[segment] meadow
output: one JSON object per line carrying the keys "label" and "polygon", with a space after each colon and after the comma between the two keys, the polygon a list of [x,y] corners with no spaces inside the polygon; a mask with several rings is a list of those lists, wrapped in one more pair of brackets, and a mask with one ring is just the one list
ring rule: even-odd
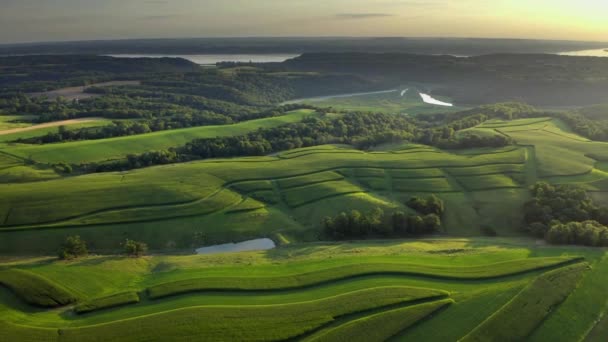
{"label": "meadow", "polygon": [[[608,190],[608,169],[601,160],[608,157],[605,143],[588,141],[570,132],[559,121],[540,118],[504,122],[491,121],[474,128],[514,136],[518,145],[506,147],[445,151],[419,145],[387,146],[380,150],[364,152],[345,145],[326,145],[292,150],[269,156],[206,160],[126,171],[61,177],[52,170],[38,170],[12,155],[1,154],[5,184],[0,184],[0,252],[5,253],[51,253],[68,234],[81,234],[99,251],[114,252],[125,237],[143,240],[154,250],[191,250],[202,245],[281,235],[291,241],[317,240],[321,218],[356,209],[365,212],[377,207],[389,212],[400,210],[412,212],[404,203],[412,196],[437,195],[446,202],[442,233],[455,236],[480,236],[484,226],[491,226],[500,236],[521,236],[521,205],[530,197],[526,189],[538,180],[581,185],[599,194]],[[20,171],[32,173],[30,177],[38,182],[10,182],[11,173]],[[155,133],[126,138],[159,143]],[[81,142],[28,147],[49,149],[81,144]],[[90,159],[102,158],[93,149],[83,149]],[[296,112],[281,120],[300,118],[308,112]],[[64,153],[45,153],[45,159]],[[84,141],[88,144],[99,144],[105,141]],[[174,135],[178,130],[159,133]],[[202,132],[210,127],[195,128]],[[194,239],[202,234],[204,239]]]}
{"label": "meadow", "polygon": [[148,151],[160,150],[183,145],[194,139],[212,137],[242,135],[263,128],[275,127],[283,124],[301,121],[304,117],[316,115],[313,111],[301,110],[281,116],[247,121],[231,125],[213,126],[205,126],[156,132],[143,135],[138,135],[97,140],[91,140],[71,142],[56,144],[34,145],[22,145],[0,146],[0,150],[22,158],[28,158],[43,163],[71,163],[75,164],[91,162],[97,162],[124,158],[128,155],[142,153]]}
{"label": "meadow", "polygon": [[[173,340],[189,339],[202,334],[213,339],[334,341],[339,340],[382,341],[415,340],[421,336],[430,341],[482,340],[499,339],[501,332],[512,332],[522,338],[550,336],[553,323],[574,314],[581,318],[569,324],[568,339],[605,338],[605,332],[596,328],[596,322],[608,309],[608,296],[605,291],[597,291],[596,282],[608,276],[606,249],[535,246],[531,239],[470,239],[433,239],[300,244],[285,245],[271,251],[181,256],[161,255],[138,258],[115,256],[93,256],[73,261],[58,261],[47,258],[7,260],[0,263],[0,283],[21,285],[0,289],[0,336],[4,340],[79,341],[152,339]],[[590,290],[596,304],[580,307],[570,305],[571,300],[582,300]],[[510,327],[517,322],[527,322],[515,332]],[[31,298],[27,293],[40,293],[43,287],[45,296]],[[22,282],[22,277],[33,277],[41,281]],[[49,309],[48,298],[58,299]],[[529,310],[526,303],[533,303],[537,309]],[[184,284],[197,284],[195,288],[185,288]]]}

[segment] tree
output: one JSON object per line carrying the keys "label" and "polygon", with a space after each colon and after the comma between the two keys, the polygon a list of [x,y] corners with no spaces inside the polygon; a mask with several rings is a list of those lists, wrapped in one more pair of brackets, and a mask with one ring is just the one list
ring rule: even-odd
{"label": "tree", "polygon": [[393,231],[398,234],[403,235],[407,234],[408,228],[407,215],[402,211],[398,211],[393,213],[392,218]]}
{"label": "tree", "polygon": [[144,256],[148,249],[148,245],[142,242],[127,239],[124,244],[124,249],[126,254],[133,257],[139,257]]}
{"label": "tree", "polygon": [[58,254],[60,259],[67,260],[74,259],[79,257],[88,256],[88,251],[87,246],[85,241],[80,238],[80,236],[69,236],[62,245],[60,249]]}
{"label": "tree", "polygon": [[430,214],[423,217],[424,226],[425,230],[425,233],[432,233],[437,232],[440,230],[441,226],[441,221],[440,217],[436,214]]}

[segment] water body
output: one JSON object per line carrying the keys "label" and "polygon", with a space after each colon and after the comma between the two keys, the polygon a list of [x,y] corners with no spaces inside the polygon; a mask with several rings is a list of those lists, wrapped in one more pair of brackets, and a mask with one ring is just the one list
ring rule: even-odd
{"label": "water body", "polygon": [[275,249],[276,245],[271,239],[266,238],[262,238],[236,243],[232,243],[222,244],[204,247],[195,250],[197,254],[210,254],[225,253],[234,252],[255,251]]}
{"label": "water body", "polygon": [[371,95],[391,93],[398,92],[397,88],[390,90],[378,91],[368,92],[354,93],[334,95],[327,96],[323,96],[308,98],[298,99],[285,102],[281,104],[291,104],[305,102],[318,102],[330,99],[339,98],[344,98],[360,96]]}
{"label": "water body", "polygon": [[603,57],[608,57],[608,49],[595,49],[593,50],[572,51],[559,53],[559,55],[574,56],[582,56]]}
{"label": "water body", "polygon": [[427,94],[421,93],[419,93],[423,101],[424,102],[428,104],[436,105],[440,106],[453,107],[453,104],[445,102],[440,101]]}
{"label": "water body", "polygon": [[119,58],[162,58],[166,57],[173,58],[183,58],[200,65],[214,65],[220,62],[232,62],[247,63],[251,62],[256,63],[265,63],[282,62],[300,56],[293,54],[210,54],[188,55],[175,55],[153,54],[114,54],[108,56]]}

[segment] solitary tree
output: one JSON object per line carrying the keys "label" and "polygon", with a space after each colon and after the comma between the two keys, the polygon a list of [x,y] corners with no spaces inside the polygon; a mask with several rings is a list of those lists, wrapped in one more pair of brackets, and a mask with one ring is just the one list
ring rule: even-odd
{"label": "solitary tree", "polygon": [[87,246],[85,241],[80,238],[80,236],[69,236],[62,245],[58,253],[60,258],[66,260],[82,257],[88,255],[88,251]]}
{"label": "solitary tree", "polygon": [[125,253],[130,256],[135,257],[139,257],[144,256],[148,249],[148,245],[142,242],[127,239],[124,244]]}

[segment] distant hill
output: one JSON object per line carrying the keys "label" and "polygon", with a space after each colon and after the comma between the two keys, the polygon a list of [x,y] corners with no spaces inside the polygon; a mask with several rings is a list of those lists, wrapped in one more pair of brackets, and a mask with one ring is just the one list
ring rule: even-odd
{"label": "distant hill", "polygon": [[280,53],[345,52],[408,53],[427,54],[476,55],[495,53],[555,53],[559,52],[606,48],[608,43],[604,42],[559,41],[547,40],[457,38],[424,38],[378,37],[363,38],[347,37],[285,37],[279,38],[266,37],[262,38],[201,38],[179,39],[146,39],[91,41],[33,43],[0,45],[0,55],[25,54],[138,54],[146,53],[155,54],[257,54]]}

